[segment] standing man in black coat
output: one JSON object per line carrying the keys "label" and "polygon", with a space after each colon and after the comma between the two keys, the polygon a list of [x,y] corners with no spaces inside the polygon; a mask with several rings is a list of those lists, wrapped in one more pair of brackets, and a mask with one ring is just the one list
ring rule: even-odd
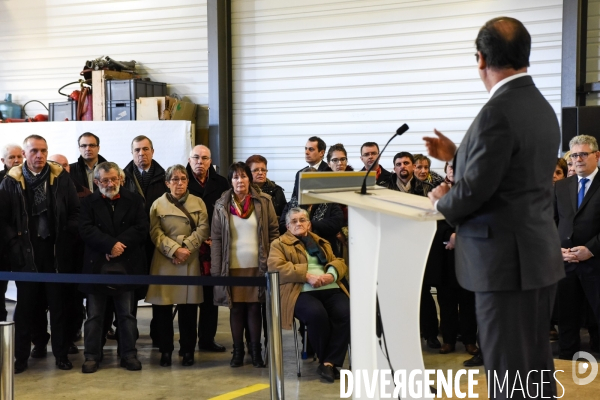
{"label": "standing man in black coat", "polygon": [[[117,164],[110,162],[104,162],[97,165],[94,172],[94,182],[98,190],[82,200],[82,210],[79,228],[80,234],[85,244],[83,274],[123,274],[134,275],[144,274],[146,270],[144,243],[149,230],[149,219],[144,210],[142,197],[126,190],[120,191],[120,171]],[[102,350],[105,331],[104,325],[105,309],[108,299],[112,299],[118,322],[119,345],[121,358],[120,365],[128,370],[135,371],[143,368],[137,357],[135,345],[137,333],[137,321],[133,312],[135,303],[134,288],[129,285],[104,285],[82,284],[79,289],[87,294],[88,317],[84,326],[85,350],[85,361],[82,367],[82,373],[95,373],[103,357]]]}
{"label": "standing man in black coat", "polygon": [[[528,393],[539,393],[542,389],[546,396],[556,396],[556,382],[553,377],[554,367],[548,332],[558,281],[565,276],[558,235],[553,217],[552,177],[556,166],[556,156],[560,141],[560,130],[554,109],[542,95],[527,72],[532,37],[520,21],[506,16],[489,20],[480,30],[475,42],[477,50],[475,59],[481,79],[491,96],[469,128],[458,150],[450,139],[435,130],[437,138],[424,138],[430,155],[443,161],[454,161],[455,183],[452,187],[442,184],[429,193],[429,197],[451,226],[456,228],[455,266],[458,283],[466,289],[475,292],[480,344],[492,398],[508,399],[515,381],[527,377],[523,385]],[[499,387],[506,378],[510,384]]]}
{"label": "standing man in black coat", "polygon": [[[192,149],[186,168],[190,177],[188,189],[191,194],[202,198],[207,208],[209,225],[211,225],[215,202],[221,197],[223,192],[230,188],[227,179],[217,174],[212,166],[211,153],[210,149],[203,145],[198,145]],[[218,306],[214,305],[213,296],[213,286],[204,286],[204,302],[200,304],[200,312],[198,324],[198,345],[200,349],[215,352],[223,352],[227,349],[223,345],[216,343],[214,339],[217,331],[218,315]],[[201,270],[206,264],[209,268],[207,276],[210,276],[210,237],[202,246],[200,250],[201,256]]]}
{"label": "standing man in black coat", "polygon": [[[132,140],[131,149],[133,159],[123,170],[126,177],[124,188],[128,189],[130,192],[137,193],[143,197],[145,214],[149,218],[150,209],[154,201],[169,191],[165,182],[165,169],[153,159],[154,152],[153,143],[147,136],[139,135]],[[155,246],[152,241],[148,230],[146,234],[145,253],[146,267],[145,274],[149,272]],[[139,300],[145,298],[147,290],[147,285],[139,287],[136,291],[136,299]],[[150,335],[153,339],[155,329],[154,326],[154,319],[150,324]],[[137,316],[137,302],[134,308],[134,316]]]}
{"label": "standing man in black coat", "polygon": [[[3,147],[2,156],[0,160],[3,163],[4,167],[0,172],[0,182],[3,180],[7,172],[14,166],[21,165],[23,161],[23,155],[21,147],[15,144],[10,144]],[[6,321],[7,317],[7,312],[5,304],[5,296],[7,289],[8,281],[0,281],[0,293],[3,299],[0,305],[0,321]],[[8,257],[6,257],[6,249],[2,248],[0,251],[0,271],[10,271],[10,267]]]}
{"label": "standing man in black coat", "polygon": [[[48,148],[45,138],[37,135],[31,135],[24,140],[23,144],[25,161],[23,165],[13,167],[8,173],[0,186],[0,234],[3,241],[8,244],[10,262],[14,271],[33,272],[73,272],[71,249],[79,218],[79,202],[74,185],[67,173],[59,164],[47,162]],[[66,297],[63,283],[26,282],[19,281],[17,285],[17,304],[15,312],[16,333],[15,338],[15,374],[27,370],[31,339],[35,319],[39,317],[41,304],[36,300],[38,292],[45,291],[48,306],[50,310],[51,341],[57,367],[63,370],[71,369],[72,365],[67,356],[69,338],[66,334]]]}
{"label": "standing man in black coat", "polygon": [[581,135],[570,139],[570,157],[575,167],[576,175],[555,183],[555,219],[557,220],[566,277],[559,282],[558,289],[559,358],[569,360],[580,350],[580,328],[582,311],[586,310],[585,303],[588,302],[594,314],[596,321],[600,321],[600,248],[600,179],[596,179],[598,175],[598,163],[600,156],[597,140],[593,136]]}
{"label": "standing man in black coat", "polygon": [[95,192],[98,188],[93,179],[93,172],[96,165],[106,161],[99,153],[100,149],[100,138],[91,132],[84,132],[78,139],[78,145],[80,156],[76,162],[71,164],[69,173],[76,184],[87,189],[91,192]]}

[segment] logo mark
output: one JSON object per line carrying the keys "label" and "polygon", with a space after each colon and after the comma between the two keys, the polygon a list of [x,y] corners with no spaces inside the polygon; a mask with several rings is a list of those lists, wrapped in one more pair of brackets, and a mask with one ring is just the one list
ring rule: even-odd
{"label": "logo mark", "polygon": [[[598,364],[595,358],[589,353],[583,351],[579,351],[573,356],[572,360],[575,364],[572,370],[572,375],[574,383],[578,385],[586,385],[592,382],[596,377],[598,373]],[[590,371],[588,376],[584,378],[579,378],[580,375],[586,374],[588,370]],[[577,361],[581,358],[586,359],[586,362]]]}

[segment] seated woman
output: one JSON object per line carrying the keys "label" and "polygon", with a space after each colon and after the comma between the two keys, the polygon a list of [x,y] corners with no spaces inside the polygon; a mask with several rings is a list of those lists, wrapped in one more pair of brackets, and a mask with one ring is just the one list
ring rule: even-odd
{"label": "seated woman", "polygon": [[[150,235],[155,247],[150,270],[150,275],[200,276],[200,263],[198,252],[201,245],[209,236],[209,229],[207,209],[203,200],[188,193],[188,176],[185,166],[175,165],[165,171],[165,182],[170,191],[156,200],[150,210]],[[157,340],[161,354],[160,365],[165,367],[171,365],[171,356],[174,348],[173,341],[174,335],[172,309],[173,304],[178,304],[178,319],[180,335],[180,352],[183,366],[191,366],[194,362],[194,352],[197,335],[197,315],[198,305],[203,302],[203,286],[159,285],[150,285],[145,301],[152,304],[153,318],[157,328]]]}
{"label": "seated woman", "polygon": [[335,258],[329,242],[309,231],[311,225],[307,211],[301,208],[295,207],[289,210],[286,215],[287,232],[272,242],[267,264],[269,271],[280,271],[281,289],[281,308],[282,328],[291,330],[294,316],[308,326],[308,339],[316,351],[320,364],[316,372],[330,383],[340,376],[336,367],[341,367],[344,361],[350,337],[350,309],[348,292],[339,279],[347,274],[347,267],[341,258]]}

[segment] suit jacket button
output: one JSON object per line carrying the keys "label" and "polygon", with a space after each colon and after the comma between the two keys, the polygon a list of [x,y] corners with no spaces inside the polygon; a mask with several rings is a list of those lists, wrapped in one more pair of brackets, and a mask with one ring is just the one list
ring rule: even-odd
{"label": "suit jacket button", "polygon": [[30,253],[31,251],[31,249],[27,249],[26,252]]}
{"label": "suit jacket button", "polygon": [[570,237],[567,237],[568,240],[570,240]]}

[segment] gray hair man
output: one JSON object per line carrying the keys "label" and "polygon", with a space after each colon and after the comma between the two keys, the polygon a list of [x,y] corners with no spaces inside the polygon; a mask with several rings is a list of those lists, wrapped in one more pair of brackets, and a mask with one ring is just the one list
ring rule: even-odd
{"label": "gray hair man", "polygon": [[[124,274],[137,275],[146,273],[145,252],[144,246],[149,229],[148,215],[145,211],[141,197],[127,190],[120,191],[120,168],[113,162],[104,162],[97,165],[94,170],[94,182],[99,190],[82,199],[82,209],[79,227],[82,239],[85,244],[83,274]],[[96,372],[103,357],[102,338],[106,332],[104,328],[104,317],[107,301],[112,300],[117,318],[121,361],[120,365],[128,370],[135,371],[143,368],[138,359],[135,345],[137,332],[137,322],[134,310],[135,296],[133,285],[103,285],[83,284],[79,287],[87,296],[87,305],[88,317],[84,326],[85,363],[81,366],[83,374]]]}

